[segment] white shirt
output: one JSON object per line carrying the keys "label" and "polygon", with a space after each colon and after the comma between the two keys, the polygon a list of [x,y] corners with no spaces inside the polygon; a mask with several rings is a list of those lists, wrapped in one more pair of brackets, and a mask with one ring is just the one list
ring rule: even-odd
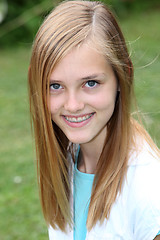
{"label": "white shirt", "polygon": [[[98,222],[86,236],[86,240],[153,240],[156,236],[160,229],[160,162],[155,154],[146,143],[141,151],[137,155],[135,151],[129,159],[129,164],[126,177],[124,181],[123,187],[121,193],[113,205],[110,214],[109,220],[105,220],[102,225]],[[59,230],[54,230],[51,226],[49,229],[49,240],[73,240],[73,229],[68,229],[67,235]]]}

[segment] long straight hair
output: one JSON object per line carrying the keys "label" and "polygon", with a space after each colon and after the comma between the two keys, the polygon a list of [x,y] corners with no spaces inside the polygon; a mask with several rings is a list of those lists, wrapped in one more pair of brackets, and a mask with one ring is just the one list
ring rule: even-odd
{"label": "long straight hair", "polygon": [[114,16],[108,8],[103,4],[99,2],[89,1],[68,1],[62,3],[54,9],[44,21],[39,30],[34,41],[29,70],[29,86],[30,108],[33,124],[37,157],[37,163],[38,181],[40,188],[40,195],[42,207],[45,219],[53,228],[59,228],[65,232],[67,224],[72,225],[72,215],[70,205],[70,198],[71,192],[69,168],[71,164],[72,159],[67,160],[68,153],[73,154],[68,146],[70,142],[56,124],[52,122],[51,117],[47,103],[49,93],[48,89],[50,76],[53,71],[56,64],[74,48],[84,43],[90,44],[105,57],[112,67],[117,79],[119,87],[114,112],[111,118],[107,124],[107,137],[98,163],[93,186],[87,222],[87,228],[90,230],[98,221],[102,222],[109,217],[112,205],[116,199],[117,195],[121,190],[126,173],[130,150],[134,142],[134,131],[138,132],[151,141],[151,140],[143,128],[136,121],[131,118],[131,101],[133,94],[133,67],[131,62],[123,35]]}

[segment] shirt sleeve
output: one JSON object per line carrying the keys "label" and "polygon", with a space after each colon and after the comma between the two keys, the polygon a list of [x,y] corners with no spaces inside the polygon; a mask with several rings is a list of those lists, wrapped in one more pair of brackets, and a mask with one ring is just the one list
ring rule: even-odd
{"label": "shirt sleeve", "polygon": [[133,213],[134,221],[134,225],[133,229],[134,233],[134,239],[137,240],[153,240],[156,236],[160,229],[160,190],[159,192],[160,184],[160,162],[155,162],[157,163],[147,165],[145,166],[140,166],[136,172],[134,190],[135,202],[134,206],[135,206]]}

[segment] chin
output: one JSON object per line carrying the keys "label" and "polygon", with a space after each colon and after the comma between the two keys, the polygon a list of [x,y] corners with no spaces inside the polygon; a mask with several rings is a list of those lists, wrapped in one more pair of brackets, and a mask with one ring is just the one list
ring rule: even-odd
{"label": "chin", "polygon": [[92,140],[89,138],[84,137],[86,138],[83,137],[85,136],[80,137],[78,136],[74,137],[70,137],[68,136],[69,141],[70,141],[75,144],[84,144],[89,142]]}

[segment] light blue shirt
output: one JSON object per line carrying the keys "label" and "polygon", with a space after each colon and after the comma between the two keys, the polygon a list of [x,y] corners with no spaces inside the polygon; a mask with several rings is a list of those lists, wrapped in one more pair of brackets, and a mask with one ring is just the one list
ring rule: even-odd
{"label": "light blue shirt", "polygon": [[89,206],[92,188],[94,178],[94,174],[88,174],[80,172],[77,168],[77,164],[75,164],[74,175],[74,240],[85,240],[87,231],[86,224],[88,213]]}

